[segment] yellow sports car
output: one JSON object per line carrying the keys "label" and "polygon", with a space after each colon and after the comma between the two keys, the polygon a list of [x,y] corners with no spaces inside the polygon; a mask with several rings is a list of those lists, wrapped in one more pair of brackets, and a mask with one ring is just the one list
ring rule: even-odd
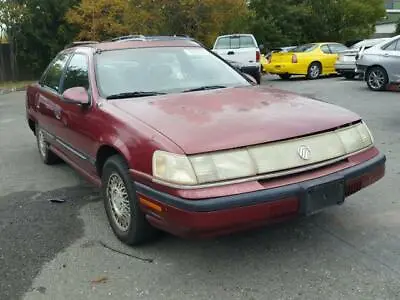
{"label": "yellow sports car", "polygon": [[348,49],[345,45],[338,43],[311,43],[297,47],[289,52],[280,52],[272,53],[269,64],[264,66],[264,71],[268,73],[278,75],[283,79],[288,79],[293,75],[304,75],[310,79],[315,79],[323,75],[335,74],[335,63],[338,57],[338,53]]}

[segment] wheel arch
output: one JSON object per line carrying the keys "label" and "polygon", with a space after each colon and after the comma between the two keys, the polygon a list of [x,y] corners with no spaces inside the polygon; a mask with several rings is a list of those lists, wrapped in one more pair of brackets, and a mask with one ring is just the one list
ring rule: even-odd
{"label": "wheel arch", "polygon": [[321,70],[320,69],[320,73],[323,73],[323,65],[321,61],[317,60],[313,60],[309,63],[307,71],[311,66],[311,65],[315,63],[319,65]]}
{"label": "wheel arch", "polygon": [[103,167],[106,161],[111,157],[115,155],[120,155],[127,163],[129,166],[130,156],[128,149],[124,147],[118,146],[116,144],[110,143],[106,143],[101,145],[98,149],[96,153],[96,158],[95,165],[97,173],[101,179],[103,168]]}
{"label": "wheel arch", "polygon": [[[366,75],[372,68],[377,67],[382,68],[386,73],[388,76],[388,73],[386,69],[386,68],[379,64],[375,64],[368,66],[365,72]],[[365,75],[365,81],[366,79],[367,75],[366,77]]]}

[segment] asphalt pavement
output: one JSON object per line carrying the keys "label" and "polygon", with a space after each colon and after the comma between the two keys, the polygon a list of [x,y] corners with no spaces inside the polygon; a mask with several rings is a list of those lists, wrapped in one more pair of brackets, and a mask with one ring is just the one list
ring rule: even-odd
{"label": "asphalt pavement", "polygon": [[[263,84],[300,93],[319,100],[337,104],[357,112],[364,118],[374,134],[376,144],[387,156],[387,175],[382,181],[348,199],[344,205],[330,209],[315,216],[248,232],[210,240],[185,240],[165,234],[156,242],[136,248],[125,246],[116,239],[108,226],[99,191],[89,185],[65,163],[50,167],[42,164],[36,149],[35,139],[25,121],[24,92],[0,95],[0,299],[153,299],[208,299],[400,299],[400,119],[400,92],[370,92],[363,81],[350,81],[339,78],[330,78],[311,81],[296,79],[284,81],[266,75]],[[63,201],[55,204],[49,200]]]}

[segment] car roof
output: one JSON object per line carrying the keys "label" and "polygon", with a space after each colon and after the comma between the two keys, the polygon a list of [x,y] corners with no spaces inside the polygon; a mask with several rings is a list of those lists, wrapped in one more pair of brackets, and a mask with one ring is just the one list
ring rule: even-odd
{"label": "car roof", "polygon": [[136,39],[115,40],[100,42],[95,42],[91,41],[85,42],[78,42],[72,43],[68,49],[93,49],[96,51],[103,51],[116,50],[138,48],[149,48],[172,47],[202,47],[201,43],[197,41],[190,38],[174,37],[164,37],[160,36],[158,37],[154,37],[141,39],[141,38]]}
{"label": "car roof", "polygon": [[232,37],[245,36],[249,36],[253,37],[253,35],[251,34],[230,34],[228,35],[222,35],[217,37],[217,39],[227,37]]}

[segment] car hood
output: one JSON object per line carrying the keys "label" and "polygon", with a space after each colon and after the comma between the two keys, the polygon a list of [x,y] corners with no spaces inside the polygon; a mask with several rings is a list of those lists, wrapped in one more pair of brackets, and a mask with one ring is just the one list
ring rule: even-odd
{"label": "car hood", "polygon": [[288,139],[333,129],[346,124],[359,120],[359,116],[343,108],[280,90],[262,87],[245,87],[243,88],[231,88],[208,91],[186,93],[136,99],[115,100],[111,102],[120,109],[150,126],[174,142],[187,154],[201,153],[234,148]]}

